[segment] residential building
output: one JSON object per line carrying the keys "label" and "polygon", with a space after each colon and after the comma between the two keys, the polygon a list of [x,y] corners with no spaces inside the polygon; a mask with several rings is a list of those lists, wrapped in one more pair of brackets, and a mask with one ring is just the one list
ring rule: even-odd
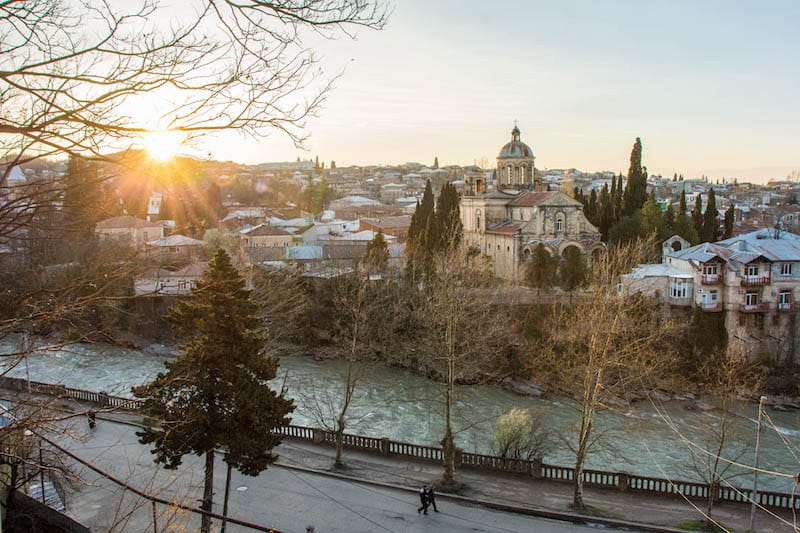
{"label": "residential building", "polygon": [[208,262],[196,262],[176,271],[161,269],[150,269],[134,279],[134,295],[139,296],[180,296],[190,294],[207,268]]}
{"label": "residential building", "polygon": [[279,227],[273,226],[269,224],[260,224],[260,225],[240,231],[240,236],[243,246],[248,247],[281,247],[291,245],[295,237],[293,233]]}
{"label": "residential building", "polygon": [[157,240],[164,237],[164,227],[161,223],[149,221],[126,215],[111,218],[103,220],[97,223],[95,229],[95,233],[100,240],[112,239],[128,243],[135,248],[143,248],[148,242]]}
{"label": "residential building", "polygon": [[181,235],[175,234],[145,243],[148,255],[154,256],[163,261],[176,262],[193,261],[199,259],[202,253],[204,242],[200,240]]}
{"label": "residential building", "polygon": [[768,357],[779,363],[799,361],[800,335],[798,330],[796,301],[800,294],[800,236],[788,232],[771,229],[763,229],[714,243],[703,243],[689,248],[687,241],[676,236],[664,242],[663,249],[663,262],[656,265],[642,265],[624,278],[625,289],[640,291],[657,298],[672,306],[696,308],[707,313],[725,313],[724,321],[729,337],[742,341],[751,359],[761,356]]}

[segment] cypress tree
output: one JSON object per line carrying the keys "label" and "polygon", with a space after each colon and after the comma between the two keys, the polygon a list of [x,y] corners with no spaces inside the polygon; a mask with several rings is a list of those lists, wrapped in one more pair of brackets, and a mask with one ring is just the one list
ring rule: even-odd
{"label": "cypress tree", "polygon": [[664,219],[666,227],[671,233],[674,229],[676,221],[676,215],[671,201],[667,206],[664,215]]}
{"label": "cypress tree", "polygon": [[716,207],[715,194],[712,186],[708,193],[708,198],[706,208],[703,217],[703,230],[702,239],[706,242],[716,242],[719,238],[719,213]]}
{"label": "cypress tree", "polygon": [[559,264],[559,258],[551,256],[543,244],[539,243],[534,249],[530,260],[527,264],[525,270],[525,283],[532,288],[543,289],[547,290],[553,286],[557,280],[556,276]]}
{"label": "cypress tree", "polygon": [[637,137],[631,152],[627,183],[624,190],[622,206],[624,216],[630,216],[642,207],[647,198],[646,184],[647,178],[646,171],[642,166],[642,146],[640,138]]}
{"label": "cypress tree", "polygon": [[456,247],[461,241],[463,228],[460,216],[460,205],[458,192],[452,184],[448,182],[443,185],[437,202],[435,216],[437,227],[437,231],[438,245],[432,251],[438,250],[449,251]]}
{"label": "cypress tree", "polygon": [[389,254],[388,245],[380,228],[372,240],[367,244],[364,262],[368,267],[376,270],[379,272],[385,272],[388,266]]}
{"label": "cypress tree", "polygon": [[681,193],[678,212],[678,216],[686,215],[687,213],[687,203],[686,198],[685,189],[681,191]]}
{"label": "cypress tree", "polygon": [[596,189],[592,188],[590,194],[588,203],[585,210],[588,219],[596,226],[597,224],[598,197],[597,194]]}
{"label": "cypress tree", "polygon": [[601,190],[599,202],[598,229],[601,233],[601,237],[604,242],[607,242],[609,229],[613,223],[613,201],[611,196],[609,193],[608,185],[604,184]]}
{"label": "cypress tree", "polygon": [[729,208],[725,211],[724,218],[724,230],[723,239],[730,239],[733,235],[734,224],[735,210],[735,206],[732,202]]}
{"label": "cypress tree", "polygon": [[438,156],[435,156],[434,162],[433,164],[433,168],[438,170],[439,166]]}
{"label": "cypress tree", "polygon": [[[152,383],[133,388],[134,395],[145,400],[143,412],[159,420],[160,426],[150,426],[137,433],[142,444],[152,444],[156,461],[168,469],[178,468],[185,454],[205,455],[205,480],[201,509],[211,512],[213,508],[214,453],[216,449],[226,448],[225,462],[246,475],[256,476],[277,459],[272,450],[282,439],[272,430],[289,424],[294,404],[270,388],[267,382],[276,376],[279,361],[266,353],[257,304],[252,300],[244,279],[233,266],[227,253],[220,248],[190,298],[179,300],[169,313],[168,320],[178,336],[186,340],[177,359],[165,362],[167,371],[158,375]],[[203,514],[201,530],[208,533],[211,526],[210,518]]]}
{"label": "cypress tree", "polygon": [[703,222],[704,222],[702,210],[702,203],[701,196],[699,193],[696,197],[695,205],[691,213],[691,217],[694,229],[702,243],[703,241],[704,234],[703,231]]}
{"label": "cypress tree", "polygon": [[64,193],[62,202],[63,226],[69,232],[72,242],[81,243],[93,239],[96,223],[107,215],[109,210],[104,208],[104,196],[96,165],[79,156],[70,156],[67,164],[67,168],[62,180]]}
{"label": "cypress tree", "polygon": [[406,273],[415,279],[429,264],[433,251],[439,244],[434,200],[431,181],[427,180],[422,200],[417,206],[412,218],[406,243],[406,254],[407,260]]}
{"label": "cypress tree", "polygon": [[613,199],[612,224],[617,222],[623,215],[622,211],[623,203],[623,178],[622,174],[619,174],[617,182],[616,188],[613,195],[612,194]]}

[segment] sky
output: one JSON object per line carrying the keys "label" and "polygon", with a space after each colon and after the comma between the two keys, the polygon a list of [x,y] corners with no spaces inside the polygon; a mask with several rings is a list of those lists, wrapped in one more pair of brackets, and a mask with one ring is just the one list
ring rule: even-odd
{"label": "sky", "polygon": [[252,163],[313,158],[343,166],[414,162],[467,165],[486,160],[491,167],[517,120],[524,141],[532,147],[539,169],[576,168],[581,170],[627,172],[631,147],[638,136],[644,145],[643,161],[651,174],[723,177],[762,181],[785,176],[800,165],[800,1],[677,0],[661,1],[396,0],[387,26],[383,31],[359,30],[356,39],[309,39],[329,76],[344,69],[318,116],[308,121],[306,150],[300,150],[278,133],[256,141],[233,136],[216,140],[211,151],[215,159]]}

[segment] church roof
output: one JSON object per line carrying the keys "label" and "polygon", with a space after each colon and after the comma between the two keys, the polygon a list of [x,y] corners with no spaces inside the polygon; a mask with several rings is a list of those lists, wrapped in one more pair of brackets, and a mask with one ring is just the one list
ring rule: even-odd
{"label": "church roof", "polygon": [[513,235],[519,231],[524,225],[524,223],[515,222],[506,220],[504,220],[491,225],[487,227],[486,232],[487,233],[499,234],[504,235]]}
{"label": "church roof", "polygon": [[566,195],[562,192],[558,191],[534,192],[528,191],[521,194],[509,202],[508,206],[517,207],[532,207],[550,203],[558,199],[558,205],[581,205],[579,202]]}
{"label": "church roof", "polygon": [[532,149],[520,140],[520,130],[516,125],[511,133],[512,133],[512,140],[501,148],[498,159],[509,158],[530,158],[534,157]]}

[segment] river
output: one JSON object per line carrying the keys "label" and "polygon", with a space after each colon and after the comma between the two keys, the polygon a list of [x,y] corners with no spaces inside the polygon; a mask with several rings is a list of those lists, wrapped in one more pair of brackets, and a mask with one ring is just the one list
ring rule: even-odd
{"label": "river", "polygon": [[[596,434],[604,433],[603,447],[589,457],[588,467],[662,477],[698,479],[687,442],[702,444],[709,428],[720,422],[720,412],[688,411],[685,402],[670,401],[658,408],[649,402],[640,402],[627,412],[604,412],[597,417]],[[432,445],[436,445],[444,432],[441,398],[437,384],[403,370],[372,364],[363,371],[351,409],[354,424],[349,432]],[[148,382],[164,369],[164,358],[113,346],[80,344],[33,353],[7,373],[11,376],[126,396],[130,396],[130,386]],[[494,426],[498,417],[512,406],[544,412],[547,426],[553,428],[555,444],[545,456],[545,462],[570,466],[573,457],[566,442],[575,440],[569,430],[577,420],[577,412],[571,400],[556,398],[543,399],[521,396],[494,385],[458,386],[455,424],[457,444],[466,451],[491,454]],[[340,390],[344,362],[336,360],[318,361],[302,356],[281,357],[276,388],[285,382],[298,407],[293,414],[293,424],[318,426],[314,406],[323,405]],[[777,411],[767,407],[761,441],[760,462],[761,469],[795,475],[800,471],[800,411]],[[731,431],[732,450],[748,449],[737,461],[752,465],[757,421],[757,405],[742,402],[736,406]],[[758,485],[765,490],[792,491],[793,478],[761,473]],[[726,474],[732,484],[748,487],[752,479],[733,466]],[[10,353],[16,347],[14,338],[0,342],[0,353]]]}

